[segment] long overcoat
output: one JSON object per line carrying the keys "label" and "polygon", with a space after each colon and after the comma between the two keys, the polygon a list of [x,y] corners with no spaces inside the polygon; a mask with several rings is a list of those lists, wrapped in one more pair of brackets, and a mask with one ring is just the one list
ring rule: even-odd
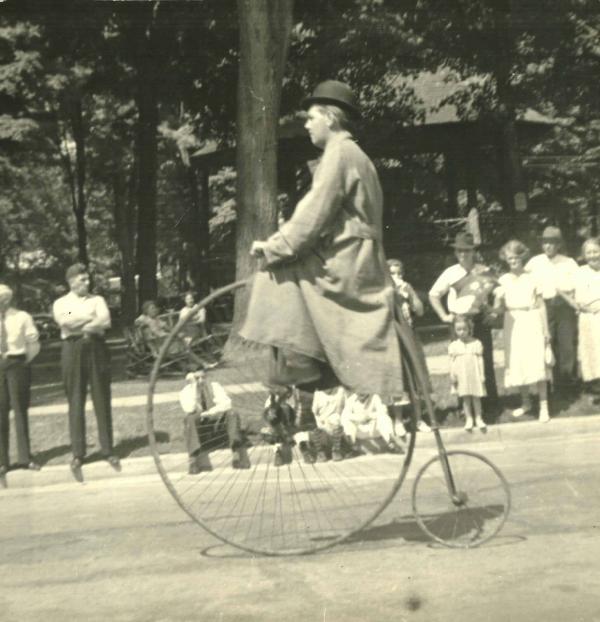
{"label": "long overcoat", "polygon": [[264,250],[266,268],[256,274],[245,323],[240,333],[247,340],[291,350],[328,363],[344,387],[357,392],[378,394],[386,399],[404,394],[400,352],[394,325],[394,289],[386,264],[382,243],[382,192],[376,171],[372,163],[347,132],[338,132],[328,141],[314,175],[311,189],[297,205],[292,217],[267,240]]}

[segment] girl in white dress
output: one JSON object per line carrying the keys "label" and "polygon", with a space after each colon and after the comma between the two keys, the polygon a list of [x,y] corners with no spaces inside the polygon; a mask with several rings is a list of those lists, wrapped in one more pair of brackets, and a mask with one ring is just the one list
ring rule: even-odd
{"label": "girl in white dress", "polygon": [[486,396],[483,362],[483,347],[481,342],[472,336],[473,330],[472,321],[468,318],[460,315],[455,317],[453,326],[457,339],[450,343],[448,351],[450,359],[450,376],[453,389],[461,399],[465,420],[464,430],[471,431],[475,424],[482,432],[487,428],[482,416],[481,397]]}
{"label": "girl in white dress", "polygon": [[575,278],[575,289],[572,297],[561,291],[561,295],[578,311],[578,331],[579,335],[578,356],[583,382],[591,383],[600,379],[600,238],[590,238],[582,245],[582,251],[586,264],[578,268]]}
{"label": "girl in white dress", "polygon": [[521,416],[531,408],[529,389],[535,386],[540,398],[539,421],[546,422],[550,421],[547,394],[547,382],[550,378],[552,362],[546,313],[540,289],[533,275],[523,269],[529,253],[528,248],[518,240],[511,240],[501,248],[500,257],[508,264],[510,271],[499,278],[500,287],[495,291],[495,308],[500,309],[504,305],[505,377],[504,385],[507,389],[518,388],[521,396],[521,406],[512,413],[515,418]]}
{"label": "girl in white dress", "polygon": [[384,403],[378,394],[366,394],[352,393],[347,395],[341,417],[341,422],[344,432],[349,438],[356,452],[360,454],[360,449],[357,445],[357,439],[366,438],[382,438],[391,452],[402,451],[402,444],[395,434],[393,422]]}

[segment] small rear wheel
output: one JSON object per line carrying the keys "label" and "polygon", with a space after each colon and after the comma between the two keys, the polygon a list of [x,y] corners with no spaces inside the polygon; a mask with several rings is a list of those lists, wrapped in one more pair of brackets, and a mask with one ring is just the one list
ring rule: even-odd
{"label": "small rear wheel", "polygon": [[412,493],[412,505],[415,518],[419,526],[429,537],[446,546],[456,548],[469,548],[479,546],[494,537],[502,528],[510,511],[511,499],[509,485],[498,468],[484,456],[468,451],[449,451],[445,454],[447,461],[448,471],[454,483],[456,494],[450,493],[445,472],[443,455],[436,456],[424,464],[419,471],[414,483]]}

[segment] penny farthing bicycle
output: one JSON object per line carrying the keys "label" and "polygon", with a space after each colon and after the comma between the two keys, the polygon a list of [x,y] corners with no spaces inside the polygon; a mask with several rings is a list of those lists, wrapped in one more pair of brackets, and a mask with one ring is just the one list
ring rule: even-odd
{"label": "penny farthing bicycle", "polygon": [[231,332],[233,297],[249,285],[241,281],[220,289],[201,301],[195,309],[205,308],[212,331],[189,347],[206,365],[209,382],[219,382],[232,400],[232,410],[242,422],[250,468],[234,468],[226,431],[212,419],[201,420],[210,436],[210,463],[206,470],[190,475],[183,444],[173,447],[182,436],[184,415],[176,399],[186,372],[176,386],[172,378],[159,378],[160,362],[193,313],[174,327],[164,344],[150,378],[147,412],[149,440],[159,474],[176,502],[195,522],[221,541],[251,553],[270,555],[310,554],[356,537],[371,524],[385,524],[387,509],[407,477],[415,446],[417,423],[423,414],[429,414],[438,454],[424,463],[412,481],[412,517],[406,517],[432,539],[446,546],[466,548],[480,545],[495,536],[503,526],[510,509],[510,488],[500,471],[486,458],[470,451],[446,451],[435,418],[424,364],[420,361],[409,326],[397,325],[403,356],[403,375],[412,405],[403,408],[407,441],[403,454],[373,451],[339,461],[307,462],[302,449],[311,433],[288,429],[288,458],[282,461],[282,440],[265,433],[264,411],[269,390],[263,385],[269,349],[244,343]]}

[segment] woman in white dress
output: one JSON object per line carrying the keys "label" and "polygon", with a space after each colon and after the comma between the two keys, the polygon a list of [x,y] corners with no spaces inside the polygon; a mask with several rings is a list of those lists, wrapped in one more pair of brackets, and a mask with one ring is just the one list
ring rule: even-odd
{"label": "woman in white dress", "polygon": [[505,375],[504,385],[508,389],[517,388],[521,396],[521,406],[511,413],[516,417],[521,416],[531,408],[529,392],[530,388],[536,388],[540,398],[539,421],[546,422],[550,420],[548,408],[547,389],[547,382],[550,378],[552,360],[549,351],[549,336],[546,313],[540,289],[534,277],[523,269],[529,252],[528,248],[518,240],[511,240],[501,248],[500,257],[508,264],[510,271],[499,278],[500,287],[495,290],[495,308],[504,307]]}
{"label": "woman in white dress", "polygon": [[575,289],[572,297],[561,291],[561,295],[578,311],[578,331],[579,337],[578,358],[580,366],[582,379],[588,383],[600,380],[600,238],[590,238],[582,245],[582,251],[586,264],[578,268],[575,278]]}

